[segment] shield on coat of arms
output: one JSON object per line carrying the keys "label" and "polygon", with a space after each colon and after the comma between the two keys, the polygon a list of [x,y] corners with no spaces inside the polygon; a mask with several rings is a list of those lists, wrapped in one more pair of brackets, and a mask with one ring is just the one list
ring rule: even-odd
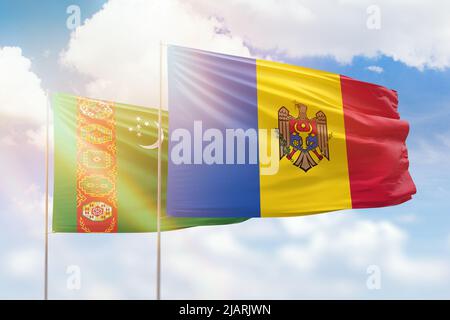
{"label": "shield on coat of arms", "polygon": [[329,143],[330,135],[328,134],[327,119],[324,112],[318,111],[314,118],[308,118],[307,111],[307,106],[301,103],[295,102],[295,106],[298,108],[299,112],[297,117],[292,116],[286,107],[281,107],[278,112],[278,125],[280,161],[284,156],[296,166],[306,172],[325,158],[330,161],[329,150]]}

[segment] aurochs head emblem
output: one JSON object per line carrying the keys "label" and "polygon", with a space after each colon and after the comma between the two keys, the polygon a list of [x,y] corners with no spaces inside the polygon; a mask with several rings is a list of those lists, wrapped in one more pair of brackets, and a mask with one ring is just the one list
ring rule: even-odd
{"label": "aurochs head emblem", "polygon": [[329,161],[329,147],[328,142],[331,137],[328,133],[326,115],[321,111],[317,112],[315,118],[308,118],[307,113],[307,106],[303,104],[295,102],[295,106],[298,108],[299,112],[295,119],[284,106],[279,109],[278,114],[278,127],[279,137],[280,159],[285,157],[292,162],[296,166],[300,168],[306,172],[325,158]]}

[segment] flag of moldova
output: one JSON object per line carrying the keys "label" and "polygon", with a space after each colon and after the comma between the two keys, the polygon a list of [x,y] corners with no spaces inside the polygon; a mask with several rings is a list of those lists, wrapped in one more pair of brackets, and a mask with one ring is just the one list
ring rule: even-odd
{"label": "flag of moldova", "polygon": [[168,52],[169,165],[168,169],[167,210],[169,215],[177,217],[276,217],[304,215],[344,209],[382,207],[400,204],[410,199],[417,190],[408,171],[409,163],[405,142],[409,129],[408,123],[399,118],[397,92],[381,86],[356,80],[338,74],[275,62],[232,56],[174,46],[169,46]]}

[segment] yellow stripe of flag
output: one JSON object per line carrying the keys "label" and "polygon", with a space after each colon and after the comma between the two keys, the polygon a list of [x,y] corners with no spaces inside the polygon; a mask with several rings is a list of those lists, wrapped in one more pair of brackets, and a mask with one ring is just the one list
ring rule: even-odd
{"label": "yellow stripe of flag", "polygon": [[[332,135],[329,144],[329,153],[330,161],[324,157],[317,166],[305,173],[284,156],[280,161],[278,169],[275,174],[267,175],[260,174],[260,191],[261,217],[298,216],[300,211],[308,214],[326,211],[351,208],[351,201],[344,122],[343,106],[341,91],[340,76],[336,74],[300,67],[267,61],[257,60],[257,88],[258,110],[258,128],[269,130],[278,128],[278,110],[284,106],[295,119],[300,111],[295,105],[295,100],[307,106],[307,115],[309,119],[315,117],[317,112],[322,111],[327,117],[328,133]],[[267,150],[266,142],[260,133],[259,145],[260,155],[260,172],[267,172],[269,165],[264,154]],[[314,161],[319,162],[317,157],[313,155]],[[297,159],[298,153],[292,159]]]}

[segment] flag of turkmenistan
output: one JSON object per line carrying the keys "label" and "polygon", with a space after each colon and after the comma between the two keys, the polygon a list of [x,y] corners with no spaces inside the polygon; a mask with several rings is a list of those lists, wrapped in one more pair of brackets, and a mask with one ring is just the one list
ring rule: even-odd
{"label": "flag of turkmenistan", "polygon": [[[103,233],[114,232],[156,232],[157,194],[157,169],[158,147],[162,147],[162,185],[161,230],[172,230],[197,226],[227,224],[241,222],[246,219],[196,218],[175,218],[166,216],[166,195],[168,147],[167,139],[168,115],[164,110],[162,114],[162,126],[158,125],[158,110],[61,94],[54,94],[52,103],[54,112],[54,173],[53,218],[52,228],[54,232],[78,232],[82,233],[97,232]],[[162,130],[161,144],[158,140],[158,127]]]}

